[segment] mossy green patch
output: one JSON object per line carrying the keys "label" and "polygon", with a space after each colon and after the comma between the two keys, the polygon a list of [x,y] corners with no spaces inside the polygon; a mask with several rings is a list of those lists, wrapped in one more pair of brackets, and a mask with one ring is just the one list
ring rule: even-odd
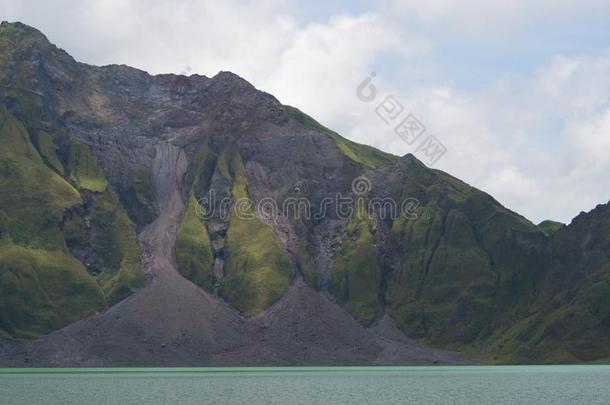
{"label": "mossy green patch", "polygon": [[389,305],[391,313],[395,319],[398,326],[410,336],[421,337],[427,333],[426,324],[426,314],[424,303],[420,298],[420,292],[423,286],[433,256],[442,236],[444,216],[442,211],[435,204],[420,208],[416,211],[417,216],[413,218],[401,217],[393,223],[392,232],[397,242],[402,258],[399,271],[392,277],[388,284]]}
{"label": "mossy green patch", "polygon": [[386,166],[396,160],[395,156],[381,151],[370,146],[356,143],[349,140],[343,137],[337,133],[325,127],[312,118],[296,108],[285,105],[284,109],[288,116],[298,122],[305,127],[319,131],[326,134],[331,137],[343,154],[353,161],[364,165],[370,168],[378,168]]}
{"label": "mossy green patch", "polygon": [[63,176],[64,171],[64,167],[57,154],[57,149],[51,136],[47,132],[43,131],[37,131],[35,143],[37,148],[45,163],[57,173]]}
{"label": "mossy green patch", "polygon": [[[197,196],[202,197],[208,190],[210,180],[216,167],[216,155],[204,144],[195,155],[190,164],[187,175],[191,185],[191,190],[186,210],[177,234],[176,249],[176,258],[179,270],[182,275],[207,291],[212,291],[215,283],[213,268],[214,260],[210,238],[203,219],[199,217],[202,209],[197,200]],[[229,176],[225,153],[223,160],[224,169]]]}
{"label": "mossy green patch", "polygon": [[610,356],[610,283],[609,267],[597,274],[598,281],[586,281],[572,291],[563,291],[555,294],[551,303],[541,300],[531,306],[529,315],[510,324],[490,339],[490,345],[482,352],[486,359],[493,359],[507,363],[575,363],[590,362]]}
{"label": "mossy green patch", "polygon": [[[1,327],[6,334],[22,338],[34,337],[45,333],[88,315],[104,305],[103,293],[94,280],[79,261],[69,255],[60,226],[65,212],[81,204],[82,200],[77,190],[50,167],[58,164],[51,142],[43,135],[38,137],[39,150],[32,144],[27,130],[6,110],[0,109],[0,269],[2,280],[0,287]],[[43,160],[38,150],[44,151],[47,157]]]}
{"label": "mossy green patch", "polygon": [[5,225],[8,235],[15,244],[43,248],[61,249],[65,247],[58,226],[61,222],[64,210],[82,202],[79,193],[67,182],[45,164],[38,151],[31,142],[26,129],[5,110],[0,108],[0,210],[6,219]]}
{"label": "mossy green patch", "polygon": [[233,178],[233,169],[231,159],[232,154],[228,148],[223,150],[218,158],[217,164],[217,168],[220,174],[224,177],[229,180]]}
{"label": "mossy green patch", "polygon": [[66,167],[68,176],[72,183],[76,185],[79,189],[83,189],[95,192],[103,192],[109,186],[97,163],[93,158],[89,150],[86,146],[70,141],[67,145],[68,150],[66,151],[67,161]]}
{"label": "mossy green patch", "polygon": [[487,342],[500,330],[505,330],[506,325],[527,314],[527,308],[535,298],[537,278],[544,267],[544,257],[536,243],[539,232],[536,227],[524,218],[504,208],[489,196],[442,172],[426,169],[418,164],[409,168],[411,174],[403,191],[403,198],[415,196],[424,204],[418,208],[414,218],[402,217],[393,222],[392,233],[400,255],[399,268],[394,271],[388,281],[388,306],[400,329],[411,336],[425,338],[428,343],[461,350]]}
{"label": "mossy green patch", "polygon": [[137,237],[128,217],[113,191],[106,191],[102,197],[97,200],[93,207],[91,218],[91,225],[103,231],[98,234],[100,251],[105,252],[101,276],[99,282],[109,302],[114,303],[126,297],[144,284],[144,278],[141,270],[140,253]]}
{"label": "mossy green patch", "polygon": [[363,199],[359,199],[357,203],[353,214],[348,224],[342,243],[335,256],[331,280],[330,290],[337,299],[339,303],[359,321],[365,324],[370,324],[380,313],[382,309],[380,296],[382,276],[382,271],[379,261],[377,248],[371,230],[371,219],[366,211]]}
{"label": "mossy green patch", "polygon": [[103,291],[109,303],[115,303],[124,298],[143,285],[144,279],[141,269],[139,244],[131,223],[114,192],[109,189],[100,194],[88,194],[87,202],[81,211],[76,211],[64,225],[64,232],[67,244],[73,254],[85,262],[91,272],[96,275]]}
{"label": "mossy green patch", "polygon": [[196,211],[197,201],[192,193],[189,200],[182,222],[178,230],[176,244],[176,258],[178,269],[182,275],[207,291],[212,291],[214,282],[213,267],[213,260],[210,239],[206,228],[203,222],[198,216]]}
{"label": "mossy green patch", "polygon": [[249,198],[245,172],[240,156],[236,153],[231,159],[232,195],[240,206],[239,211],[234,205],[229,217],[229,227],[227,235],[227,245],[228,255],[225,275],[221,287],[221,294],[231,304],[247,315],[251,316],[259,313],[280,299],[288,289],[294,274],[290,260],[271,229],[255,217],[251,206],[245,203]]}
{"label": "mossy green patch", "polygon": [[[388,283],[390,309],[399,326],[410,335],[416,337],[426,336],[430,341],[437,343],[458,342],[469,343],[476,339],[484,332],[483,328],[488,326],[494,305],[492,297],[495,290],[496,275],[492,270],[487,254],[477,243],[472,225],[464,213],[456,209],[446,212],[434,204],[419,208],[417,218],[412,219],[404,218],[395,222],[392,230],[401,251],[401,268]],[[450,330],[446,327],[450,323],[454,324]]]}
{"label": "mossy green patch", "polygon": [[[7,111],[0,108],[0,243],[3,247],[0,262],[4,287],[0,301],[6,313],[0,321],[5,332],[13,336],[32,337],[45,333],[88,315],[106,303],[113,303],[125,297],[143,283],[138,242],[129,219],[86,148],[66,139],[62,145],[70,148],[62,149],[49,134],[38,129],[29,129],[37,146],[31,141],[29,131]],[[64,172],[70,175],[73,183],[80,188],[81,193],[63,177]],[[89,270],[98,278],[97,283],[82,263],[87,263]]]}
{"label": "mossy green patch", "polygon": [[538,228],[547,236],[551,236],[552,235],[558,231],[563,227],[566,225],[560,222],[550,220],[546,220],[538,224]]}
{"label": "mossy green patch", "polygon": [[0,326],[7,334],[20,338],[32,338],[46,333],[91,314],[104,306],[103,294],[93,278],[88,273],[81,263],[64,252],[33,249],[14,245],[6,242],[0,244]]}

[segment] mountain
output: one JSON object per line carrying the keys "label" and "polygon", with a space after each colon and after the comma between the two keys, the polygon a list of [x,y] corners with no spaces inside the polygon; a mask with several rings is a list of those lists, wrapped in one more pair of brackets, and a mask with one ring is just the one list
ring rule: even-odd
{"label": "mountain", "polygon": [[213,77],[151,74],[125,66],[93,66],[79,63],[33,28],[16,22],[0,25],[0,325],[0,365],[134,365],[395,364],[492,362],[529,363],[606,361],[610,356],[610,206],[602,205],[565,226],[534,225],[484,193],[443,172],[427,167],[412,155],[397,157],[347,140],[293,107],[286,106],[233,73],[222,72]]}

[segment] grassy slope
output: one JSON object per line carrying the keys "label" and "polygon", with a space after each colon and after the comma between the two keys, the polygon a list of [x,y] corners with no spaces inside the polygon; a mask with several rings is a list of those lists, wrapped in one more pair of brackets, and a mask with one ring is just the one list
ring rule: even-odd
{"label": "grassy slope", "polygon": [[547,267],[544,280],[539,283],[536,299],[530,307],[528,315],[509,327],[508,332],[490,342],[483,355],[496,361],[511,362],[572,362],[595,361],[610,356],[610,282],[610,265],[608,260],[610,249],[610,207],[600,206],[590,213],[580,215],[568,226],[563,226],[549,237],[553,244],[554,257]]}
{"label": "grassy slope", "polygon": [[523,316],[533,297],[535,283],[542,266],[535,248],[520,244],[521,238],[536,240],[540,234],[536,227],[525,219],[505,209],[489,197],[447,174],[426,168],[422,165],[413,165],[410,169],[410,177],[404,185],[403,198],[417,196],[422,203],[415,219],[401,218],[393,223],[392,233],[398,247],[401,260],[399,270],[388,280],[388,302],[390,310],[400,328],[411,336],[424,338],[430,343],[465,350],[488,339],[498,329]]}
{"label": "grassy slope", "polygon": [[362,164],[370,168],[377,168],[385,166],[394,161],[397,157],[379,150],[370,146],[356,143],[342,137],[337,133],[325,127],[309,116],[305,114],[296,108],[289,106],[284,106],[285,112],[293,119],[305,127],[319,131],[326,134],[331,137],[343,154],[355,162]]}
{"label": "grassy slope", "polygon": [[3,241],[0,245],[0,304],[0,330],[4,330],[8,335],[20,338],[29,338],[41,335],[91,314],[104,306],[103,294],[96,282],[87,272],[83,265],[65,252],[58,250],[48,250],[28,248]]}
{"label": "grassy slope", "polygon": [[216,162],[216,156],[204,145],[198,152],[189,166],[187,177],[191,182],[191,188],[185,213],[177,233],[176,248],[176,258],[179,272],[184,276],[207,291],[212,291],[215,282],[213,272],[213,260],[210,237],[204,222],[197,214],[197,196],[201,197],[206,193],[209,186],[208,182],[214,170]]}
{"label": "grassy slope", "polygon": [[110,305],[125,298],[144,284],[144,277],[141,270],[140,251],[138,241],[131,222],[113,191],[107,191],[97,200],[94,206],[91,222],[93,226],[103,231],[98,234],[103,238],[97,247],[107,258],[107,266],[102,271],[99,282]]}
{"label": "grassy slope", "polygon": [[2,293],[0,300],[2,319],[1,329],[11,335],[22,337],[44,333],[92,313],[104,304],[103,294],[82,264],[70,256],[66,249],[59,226],[64,210],[79,204],[81,200],[78,192],[59,175],[47,167],[29,138],[27,131],[6,111],[0,108],[0,217],[2,221],[0,228],[1,237],[0,248],[0,272]]}
{"label": "grassy slope", "polygon": [[562,223],[550,220],[546,220],[537,225],[539,226],[538,227],[545,235],[550,236],[557,232],[560,229],[564,226],[566,225]]}
{"label": "grassy slope", "polygon": [[64,236],[70,250],[78,257],[76,252],[87,252],[86,257],[79,258],[86,262],[90,272],[95,274],[109,304],[113,304],[125,298],[138,288],[143,285],[144,279],[140,266],[140,254],[138,240],[129,217],[113,190],[108,187],[108,183],[86,146],[80,145],[69,138],[65,133],[56,137],[56,142],[46,149],[52,151],[51,146],[56,144],[56,152],[62,162],[66,176],[73,185],[78,188],[85,201],[81,209],[75,211],[64,223]]}
{"label": "grassy slope", "polygon": [[196,207],[197,201],[192,193],[191,193],[184,217],[178,231],[176,245],[176,258],[179,270],[182,275],[201,287],[208,291],[212,291],[214,282],[213,269],[213,260],[210,239],[206,228],[203,222],[196,214]]}
{"label": "grassy slope", "polygon": [[143,285],[144,279],[140,265],[140,253],[137,238],[130,221],[114,192],[109,189],[99,194],[88,194],[84,211],[80,210],[64,223],[64,235],[69,249],[78,257],[85,251],[82,260],[86,262],[90,271],[95,274],[109,304],[115,303],[126,297]]}
{"label": "grassy slope", "polygon": [[[463,213],[458,210],[451,210],[446,213],[434,204],[430,204],[419,212],[419,218],[414,220],[405,219],[395,222],[393,232],[399,244],[403,258],[400,271],[389,285],[391,310],[399,325],[413,336],[425,336],[432,341],[444,341],[457,339],[467,342],[472,341],[480,333],[490,306],[489,294],[493,290],[495,276],[490,267],[487,255],[476,242],[472,226]],[[476,309],[456,320],[457,309],[466,303]],[[455,323],[452,331],[448,331],[447,325],[451,322]]]}
{"label": "grassy slope", "polygon": [[[255,315],[267,308],[282,297],[288,289],[293,276],[292,265],[286,253],[270,228],[259,220],[253,217],[252,207],[242,207],[245,218],[238,215],[235,209],[231,209],[227,239],[228,256],[226,273],[221,285],[221,294],[230,303],[244,313],[250,316]],[[247,182],[243,165],[239,155],[235,154],[231,160],[231,167],[224,167],[222,171],[230,170],[232,185],[232,194],[235,200],[248,198]]]}
{"label": "grassy slope", "polygon": [[529,314],[511,325],[507,330],[490,340],[481,352],[481,358],[486,361],[492,361],[506,363],[577,363],[594,361],[610,356],[610,283],[610,267],[607,267],[589,280],[585,280],[576,290],[557,293],[553,300],[541,300],[532,306]]}
{"label": "grassy slope", "polygon": [[41,156],[47,165],[57,173],[63,175],[64,171],[64,167],[57,154],[57,149],[51,136],[47,132],[43,131],[38,131],[36,135],[35,144]]}
{"label": "grassy slope", "polygon": [[0,109],[0,189],[0,208],[9,219],[7,224],[10,237],[14,243],[36,247],[59,249],[63,248],[63,239],[57,231],[57,225],[61,220],[64,210],[81,203],[79,192],[64,179],[45,165],[37,150],[31,142],[26,129],[5,110]]}
{"label": "grassy slope", "polygon": [[[6,110],[0,109],[0,274],[4,288],[0,300],[3,315],[0,326],[6,336],[29,337],[48,332],[90,314],[108,303],[113,303],[125,297],[143,282],[140,266],[139,246],[130,221],[85,147],[71,143],[67,153],[45,132],[33,129],[35,144],[31,140],[28,131]],[[65,241],[74,242],[94,253],[94,262],[88,263],[90,271],[98,274],[98,284],[81,262],[72,255]],[[73,213],[66,221],[64,217],[68,211]]]}
{"label": "grassy slope", "polygon": [[346,229],[346,233],[341,246],[338,250],[335,257],[330,289],[341,305],[363,324],[370,324],[381,311],[380,289],[382,274],[379,264],[378,254],[371,231],[371,221],[365,209],[364,201],[360,199]]}
{"label": "grassy slope", "polygon": [[[263,311],[284,295],[290,284],[292,277],[292,264],[270,228],[259,220],[253,217],[252,207],[247,206],[244,211],[245,217],[238,216],[235,209],[230,209],[229,226],[225,241],[228,253],[225,274],[220,287],[220,293],[225,300],[245,314],[251,316]],[[179,271],[186,277],[206,290],[211,291],[216,281],[214,278],[210,236],[203,220],[196,215],[197,197],[202,197],[207,193],[210,179],[215,171],[232,183],[231,193],[235,200],[248,198],[247,182],[241,157],[226,150],[217,157],[204,145],[193,159],[188,174],[191,181],[191,188],[188,206],[178,231],[176,247],[176,255]]]}
{"label": "grassy slope", "polygon": [[74,142],[67,142],[65,146],[67,149],[65,152],[67,159],[67,165],[66,170],[70,180],[78,188],[100,193],[106,190],[108,184],[104,176],[99,169],[97,164],[85,146]]}

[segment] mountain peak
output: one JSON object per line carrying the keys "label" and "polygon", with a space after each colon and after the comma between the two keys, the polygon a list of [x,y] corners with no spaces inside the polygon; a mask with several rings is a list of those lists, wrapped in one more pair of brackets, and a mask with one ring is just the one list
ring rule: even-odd
{"label": "mountain peak", "polygon": [[424,163],[419,160],[416,156],[411,153],[408,153],[396,159],[395,164],[396,167],[402,169],[407,169],[417,167],[426,167]]}
{"label": "mountain peak", "polygon": [[230,71],[219,71],[213,78],[217,80],[234,81],[245,82],[249,84],[249,82],[240,76]]}
{"label": "mountain peak", "polygon": [[39,44],[50,45],[50,42],[44,34],[35,28],[20,22],[11,22],[3,21],[0,25],[0,37],[9,38],[16,45],[27,39],[29,39]]}
{"label": "mountain peak", "polygon": [[[4,74],[11,70],[13,74],[17,73],[15,62],[22,60],[27,60],[34,64],[55,65],[56,68],[51,68],[46,70],[53,71],[62,70],[62,68],[57,69],[58,65],[62,65],[67,68],[74,66],[75,61],[68,53],[52,44],[44,34],[35,28],[20,22],[7,22],[5,21],[0,24],[0,39],[7,42],[11,45],[3,49],[5,59],[12,62],[0,67],[5,68],[0,73],[0,77]],[[15,79],[8,78],[9,86],[15,86]],[[24,82],[19,85],[23,86]]]}

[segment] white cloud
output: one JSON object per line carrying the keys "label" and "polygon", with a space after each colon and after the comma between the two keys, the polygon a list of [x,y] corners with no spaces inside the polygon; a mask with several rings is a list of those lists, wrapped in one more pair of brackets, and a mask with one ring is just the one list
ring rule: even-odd
{"label": "white cloud", "polygon": [[219,2],[208,0],[203,1],[181,0],[171,2],[134,0],[84,1],[63,0],[58,2],[25,2],[1,1],[0,11],[11,19],[19,19],[38,28],[49,35],[50,39],[61,46],[78,59],[93,64],[123,63],[155,73],[180,72],[190,66],[193,71],[210,75],[222,70],[232,70],[250,79],[254,79],[273,70],[280,54],[294,36],[297,28],[290,14],[294,12],[281,0],[248,1],[232,0]]}
{"label": "white cloud", "polygon": [[568,125],[567,132],[569,136],[569,141],[577,152],[583,157],[582,161],[586,161],[588,165],[608,165],[610,162],[609,150],[610,152],[610,108],[598,116],[592,117],[590,121],[586,122],[571,123]]}
{"label": "white cloud", "polygon": [[610,54],[598,56],[568,57],[560,55],[554,58],[550,65],[545,67],[538,75],[537,88],[540,94],[536,94],[536,98],[550,103],[565,116],[570,116],[586,118],[597,111],[610,103]]}
{"label": "white cloud", "polygon": [[517,0],[505,1],[483,0],[429,0],[425,1],[413,0],[390,0],[385,3],[393,14],[397,14],[403,17],[413,17],[422,22],[473,33],[488,33],[492,31],[514,31],[519,29],[525,24],[533,22],[540,18],[561,20],[580,14],[594,15],[595,13],[606,12],[610,10],[610,4],[603,0]]}
{"label": "white cloud", "polygon": [[352,106],[357,103],[355,87],[369,72],[369,66],[381,52],[402,52],[405,44],[397,41],[397,35],[384,27],[383,22],[373,15],[341,16],[332,18],[326,23],[314,23],[297,32],[289,46],[282,53],[274,70],[270,71],[264,86],[285,102],[307,107],[307,111],[322,120],[328,122],[345,111],[346,106]]}

